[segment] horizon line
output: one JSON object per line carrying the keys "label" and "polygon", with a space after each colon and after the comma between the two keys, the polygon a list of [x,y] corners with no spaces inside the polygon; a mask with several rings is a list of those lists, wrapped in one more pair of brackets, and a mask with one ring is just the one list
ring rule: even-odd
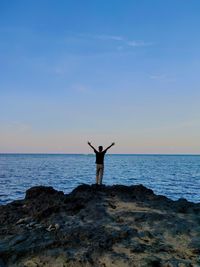
{"label": "horizon line", "polygon": [[[0,155],[4,155],[8,154],[13,155],[47,155],[94,155],[94,153],[59,153],[51,152],[53,153],[43,152],[0,152]],[[200,156],[200,153],[107,153],[107,155],[172,155],[179,156],[177,155],[194,156]]]}

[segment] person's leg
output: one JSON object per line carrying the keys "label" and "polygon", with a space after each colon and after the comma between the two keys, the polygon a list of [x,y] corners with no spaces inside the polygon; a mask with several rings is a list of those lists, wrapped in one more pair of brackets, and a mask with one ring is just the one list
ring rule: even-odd
{"label": "person's leg", "polygon": [[103,176],[104,170],[104,165],[101,165],[101,167],[99,173],[99,184],[102,185]]}
{"label": "person's leg", "polygon": [[96,166],[96,184],[99,184],[99,177],[100,169],[98,163]]}

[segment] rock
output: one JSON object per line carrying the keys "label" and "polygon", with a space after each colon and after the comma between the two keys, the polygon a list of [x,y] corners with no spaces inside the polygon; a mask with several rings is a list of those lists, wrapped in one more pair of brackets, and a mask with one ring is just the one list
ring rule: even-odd
{"label": "rock", "polygon": [[163,266],[161,264],[161,259],[157,258],[159,257],[154,256],[151,256],[144,258],[144,261],[141,266],[142,267],[159,267]]}
{"label": "rock", "polygon": [[0,267],[6,267],[3,260],[0,258]]}
{"label": "rock", "polygon": [[192,251],[194,253],[199,253],[200,256],[200,236],[198,237],[193,237],[191,241],[188,246]]}
{"label": "rock", "polygon": [[188,209],[191,205],[190,206],[190,202],[189,202],[185,199],[184,198],[180,198],[176,203],[177,211],[182,213],[186,213]]}
{"label": "rock", "polygon": [[26,199],[0,206],[0,259],[0,267],[15,267],[50,266],[89,267],[116,266],[124,267],[159,266],[166,267],[199,266],[199,240],[200,204],[189,203],[185,200],[173,201],[163,196],[157,196],[149,189],[141,185],[132,186],[116,185],[110,186],[80,185],[69,194],[57,191],[51,187],[33,187],[26,191]]}
{"label": "rock", "polygon": [[57,205],[54,205],[45,207],[40,211],[36,212],[35,217],[38,221],[39,219],[39,221],[49,217],[53,214],[58,213],[60,211],[60,207]]}
{"label": "rock", "polygon": [[155,247],[154,251],[158,253],[159,252],[165,252],[169,253],[169,254],[174,252],[174,249],[172,245],[164,243],[161,243],[156,246]]}
{"label": "rock", "polygon": [[117,216],[116,221],[118,223],[124,223],[124,218],[123,218],[119,216]]}
{"label": "rock", "polygon": [[55,225],[55,229],[57,230],[61,227],[60,226],[57,222]]}
{"label": "rock", "polygon": [[54,224],[53,226],[52,224],[50,225],[49,226],[46,230],[50,232],[51,231],[55,230]]}
{"label": "rock", "polygon": [[31,220],[31,218],[30,217],[26,217],[24,218],[20,218],[16,223],[16,225],[21,224],[25,224],[30,222]]}
{"label": "rock", "polygon": [[32,227],[37,224],[35,223],[37,222],[32,221],[34,222],[30,222],[29,225],[31,227]]}
{"label": "rock", "polygon": [[[57,230],[61,227],[60,226],[57,222],[56,224],[50,224],[48,228],[46,230],[50,232],[56,230]],[[41,228],[40,226],[39,228]]]}
{"label": "rock", "polygon": [[24,263],[24,267],[38,267],[38,265],[35,261],[31,260],[29,260]]}
{"label": "rock", "polygon": [[162,266],[163,267],[196,267],[190,263],[192,262],[190,261],[180,259],[172,258],[171,259],[163,261]]}
{"label": "rock", "polygon": [[112,209],[116,209],[116,205],[114,203],[110,202],[108,202],[108,204]]}
{"label": "rock", "polygon": [[61,191],[58,191],[56,190],[52,187],[38,186],[34,186],[36,187],[33,187],[27,190],[26,193],[25,198],[26,200],[31,199],[35,199],[42,196],[47,196],[48,194],[48,197],[55,195],[63,195],[65,194]]}
{"label": "rock", "polygon": [[148,231],[142,231],[138,232],[138,237],[142,239],[148,239],[146,238],[150,239],[153,238],[153,235]]}
{"label": "rock", "polygon": [[33,226],[36,228],[44,227],[39,223],[37,223]]}
{"label": "rock", "polygon": [[10,203],[10,204],[16,208],[17,207],[21,208],[21,206],[23,206],[22,202],[20,201],[22,200],[16,200]]}
{"label": "rock", "polygon": [[14,239],[13,237],[9,243],[9,246],[12,246],[10,247],[14,246],[18,245],[18,244],[23,242],[24,241],[28,238],[28,233],[21,233],[23,234],[19,234],[15,236],[14,235]]}
{"label": "rock", "polygon": [[132,242],[132,244],[130,246],[130,251],[133,253],[141,253],[146,252],[144,251],[148,249],[148,246],[144,244],[140,244],[139,242]]}

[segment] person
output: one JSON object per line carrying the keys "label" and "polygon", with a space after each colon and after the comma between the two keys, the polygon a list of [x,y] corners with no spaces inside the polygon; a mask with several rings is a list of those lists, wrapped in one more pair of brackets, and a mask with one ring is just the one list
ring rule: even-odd
{"label": "person", "polygon": [[104,150],[103,151],[103,146],[100,146],[98,147],[99,151],[98,151],[94,148],[90,142],[88,142],[88,145],[93,149],[95,154],[96,154],[96,184],[101,185],[102,185],[103,176],[104,168],[104,158],[105,154],[109,148],[110,148],[114,145],[116,144],[114,142]]}

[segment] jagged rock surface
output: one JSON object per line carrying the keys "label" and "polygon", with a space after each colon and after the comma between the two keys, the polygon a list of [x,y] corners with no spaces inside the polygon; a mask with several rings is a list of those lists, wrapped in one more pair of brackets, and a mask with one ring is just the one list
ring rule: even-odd
{"label": "jagged rock surface", "polygon": [[141,185],[131,186],[116,185],[112,186],[80,185],[69,194],[57,191],[50,187],[37,186],[27,190],[25,199],[16,201],[0,207],[0,267],[39,267],[43,266],[62,267],[82,266],[87,267],[133,266],[138,267],[162,266],[167,267],[200,267],[200,204],[195,204],[183,199],[173,201],[163,196],[157,196],[150,190]]}

